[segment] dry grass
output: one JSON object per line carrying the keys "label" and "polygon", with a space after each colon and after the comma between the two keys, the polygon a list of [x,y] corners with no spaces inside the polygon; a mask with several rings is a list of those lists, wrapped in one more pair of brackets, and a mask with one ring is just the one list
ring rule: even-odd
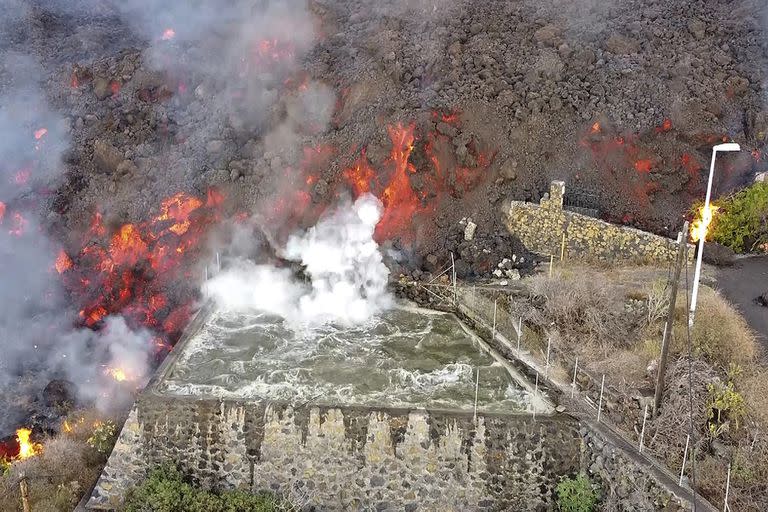
{"label": "dry grass", "polygon": [[42,440],[43,450],[41,454],[26,460],[15,462],[6,476],[0,478],[0,511],[6,512],[21,511],[19,477],[23,473],[28,477],[32,509],[36,512],[70,512],[97,478],[105,462],[105,457],[89,446],[86,441],[93,431],[94,425],[100,421],[100,415],[94,410],[75,411],[67,417],[67,423],[71,430],[56,437]]}
{"label": "dry grass", "polygon": [[729,459],[723,458],[710,454],[706,455],[698,464],[696,469],[697,487],[713,504],[723,506],[725,495],[725,486],[729,462],[731,466],[731,484],[728,501],[731,510],[742,512],[765,512],[768,508],[768,434],[763,433],[754,438],[746,439],[733,449],[733,456]]}
{"label": "dry grass", "polygon": [[[733,363],[743,367],[755,363],[758,352],[758,345],[754,334],[738,311],[716,291],[706,287],[700,289],[694,325],[691,331],[691,341],[696,355],[703,357],[719,368],[725,370]],[[676,319],[673,331],[672,351],[676,353],[687,353],[687,311],[686,298],[683,294],[676,303]]]}
{"label": "dry grass", "polygon": [[556,330],[560,335],[567,348],[574,350],[597,346],[605,353],[614,348],[631,346],[633,339],[632,327],[627,325],[628,316],[624,308],[624,296],[613,287],[607,286],[605,282],[584,273],[563,271],[557,273],[551,278],[545,275],[539,275],[532,278],[529,284],[531,301],[534,307],[528,320],[544,331]]}
{"label": "dry grass", "polygon": [[[691,338],[694,351],[693,370],[693,412],[698,454],[696,464],[697,487],[713,503],[722,507],[728,463],[732,464],[730,509],[751,512],[768,511],[768,368],[761,366],[756,338],[737,309],[714,290],[702,286]],[[541,274],[531,280],[530,305],[536,310],[527,320],[541,332],[556,330],[560,332],[560,346],[570,353],[578,355],[594,372],[606,374],[614,389],[632,394],[632,386],[647,382],[645,372],[649,362],[659,357],[666,302],[664,297],[667,269],[644,267],[591,268],[586,265],[559,270],[551,279]],[[660,416],[649,425],[646,445],[675,472],[679,472],[689,425],[687,314],[685,288],[681,287],[677,300],[665,399]],[[747,411],[743,424],[717,441],[726,447],[716,450],[708,426],[708,383],[727,380],[727,371],[735,369],[735,391],[743,396]],[[639,311],[624,309],[627,303],[641,306]]]}
{"label": "dry grass", "polygon": [[760,366],[746,369],[743,372],[737,379],[737,387],[744,397],[747,408],[747,414],[750,419],[768,433],[768,368]]}
{"label": "dry grass", "polygon": [[606,379],[614,389],[620,390],[624,389],[628,390],[635,389],[645,384],[647,379],[646,369],[648,365],[648,359],[642,354],[635,350],[624,349],[614,351],[607,357],[601,360],[588,364],[588,369],[595,375],[606,375]]}
{"label": "dry grass", "polygon": [[6,511],[20,510],[20,494],[18,485],[20,474],[25,474],[28,479],[32,509],[41,512],[69,512],[98,475],[100,465],[99,458],[85,443],[64,436],[48,440],[44,444],[44,450],[41,455],[13,464],[8,475],[0,480],[0,509]]}
{"label": "dry grass", "polygon": [[[689,391],[689,359],[681,358],[672,364],[667,376],[665,398],[658,417],[653,420],[648,431],[650,436],[647,446],[671,468],[679,468],[683,458],[683,453],[690,422],[691,398]],[[706,437],[708,413],[707,407],[708,385],[719,380],[717,371],[704,361],[695,358],[691,364],[694,436],[697,440]]]}

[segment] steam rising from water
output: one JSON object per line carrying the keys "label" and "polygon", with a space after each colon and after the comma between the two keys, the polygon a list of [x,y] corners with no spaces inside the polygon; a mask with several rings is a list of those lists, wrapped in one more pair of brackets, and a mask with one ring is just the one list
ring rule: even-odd
{"label": "steam rising from water", "polygon": [[215,301],[221,309],[245,312],[259,310],[278,315],[291,327],[329,323],[349,325],[362,323],[391,305],[392,301],[386,289],[389,271],[384,264],[379,248],[373,238],[374,231],[382,212],[382,204],[373,195],[362,195],[354,204],[344,203],[334,212],[305,233],[290,236],[282,257],[305,266],[310,283],[299,282],[290,270],[269,265],[259,265],[247,260],[241,260],[205,284],[204,293]]}

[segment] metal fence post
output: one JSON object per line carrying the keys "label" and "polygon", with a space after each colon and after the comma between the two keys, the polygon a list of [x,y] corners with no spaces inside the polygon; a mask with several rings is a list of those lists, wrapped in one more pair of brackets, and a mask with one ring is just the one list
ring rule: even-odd
{"label": "metal fence post", "polygon": [[680,474],[679,483],[682,487],[682,483],[684,474],[685,467],[687,460],[688,451],[690,440],[690,435],[691,434],[687,435],[682,466]]}
{"label": "metal fence post", "polygon": [[474,400],[474,410],[473,421],[476,422],[477,420],[477,409],[478,403],[479,383],[479,379],[480,369],[478,366],[476,373],[475,399]]}
{"label": "metal fence post", "polygon": [[492,335],[492,341],[495,341],[496,331],[497,311],[497,303],[498,299],[495,299],[494,304],[493,322]]}
{"label": "metal fence post", "polygon": [[598,408],[597,422],[599,423],[601,418],[602,404],[604,388],[605,379],[605,375],[603,375],[602,378],[601,388],[600,392]]}
{"label": "metal fence post", "polygon": [[644,445],[644,437],[646,426],[647,416],[648,404],[646,404],[645,407],[644,411],[642,427],[641,431],[639,447],[639,452],[642,453]]}

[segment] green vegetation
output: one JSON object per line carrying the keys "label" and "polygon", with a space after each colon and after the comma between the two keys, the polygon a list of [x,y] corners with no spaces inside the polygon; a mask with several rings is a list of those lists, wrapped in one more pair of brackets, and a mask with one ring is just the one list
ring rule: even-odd
{"label": "green vegetation", "polygon": [[185,479],[178,469],[170,465],[163,465],[152,470],[145,481],[131,491],[126,500],[124,512],[276,512],[286,508],[282,502],[271,494],[252,495],[241,491],[232,491],[217,493],[202,490],[195,487]]}
{"label": "green vegetation", "polygon": [[756,183],[730,196],[714,202],[721,209],[715,214],[711,228],[711,240],[729,247],[738,253],[750,252],[762,245],[768,243],[768,183]]}
{"label": "green vegetation", "polygon": [[591,512],[594,510],[599,498],[599,495],[585,474],[583,473],[574,478],[562,478],[556,489],[557,499],[556,501],[558,509],[563,512]]}
{"label": "green vegetation", "polygon": [[708,401],[709,431],[713,438],[718,438],[729,431],[733,422],[734,429],[738,430],[740,422],[742,422],[746,412],[744,397],[739,393],[735,389],[733,381],[729,381],[727,385],[717,383],[708,385],[709,397]]}
{"label": "green vegetation", "polygon": [[87,440],[87,444],[93,448],[98,452],[102,454],[106,454],[111,450],[115,443],[115,437],[116,429],[115,424],[111,421],[104,422],[100,422],[96,424],[91,435]]}

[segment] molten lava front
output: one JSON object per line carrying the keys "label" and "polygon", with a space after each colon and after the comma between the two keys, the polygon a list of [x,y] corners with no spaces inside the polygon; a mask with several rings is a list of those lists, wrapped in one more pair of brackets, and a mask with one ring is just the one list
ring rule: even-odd
{"label": "molten lava front", "polygon": [[[224,198],[218,191],[209,191],[206,201],[181,192],[161,201],[158,215],[146,222],[125,224],[119,227],[110,236],[101,215],[95,214],[82,248],[72,258],[62,250],[56,259],[55,269],[62,275],[65,285],[73,295],[83,301],[84,305],[80,312],[81,323],[95,329],[105,317],[112,314],[122,314],[135,326],[148,328],[158,333],[159,339],[155,342],[157,350],[165,350],[174,343],[193,311],[192,303],[195,299],[195,279],[190,280],[192,269],[200,255],[200,243],[209,229],[221,219],[219,210]],[[112,372],[112,376],[118,381],[126,380],[125,376]]]}

